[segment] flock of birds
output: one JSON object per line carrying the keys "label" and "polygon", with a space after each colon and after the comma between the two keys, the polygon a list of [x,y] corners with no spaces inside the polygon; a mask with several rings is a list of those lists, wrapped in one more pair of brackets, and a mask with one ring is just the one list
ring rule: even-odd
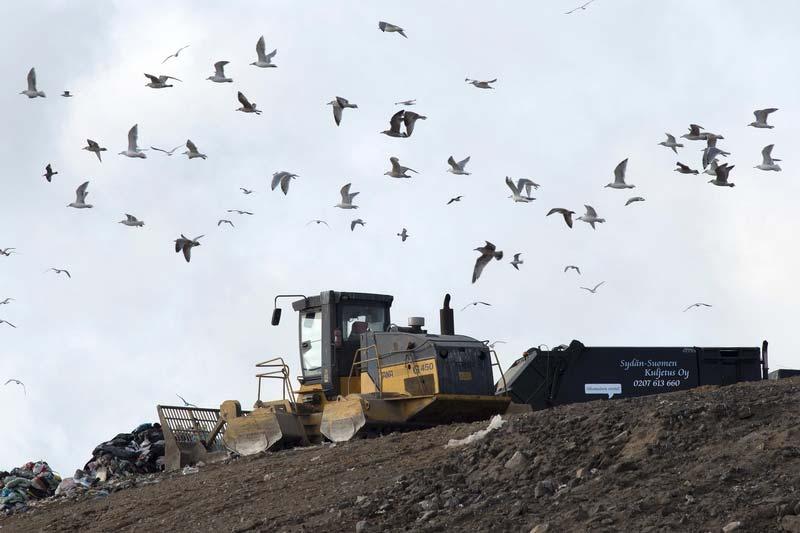
{"label": "flock of birds", "polygon": [[[680,137],[688,141],[705,141],[699,170],[679,161],[675,172],[694,175],[702,173],[712,176],[708,183],[722,187],[735,187],[729,176],[735,166],[720,161],[731,154],[716,146],[725,136],[706,131],[701,125],[690,124],[688,132]],[[390,137],[405,139],[412,137],[416,124],[428,118],[407,108],[417,105],[416,98],[394,103],[403,107],[389,118],[389,128],[379,132]],[[606,222],[592,205],[584,205],[585,213],[575,219],[576,211],[560,206],[549,209],[545,216],[560,215],[568,229],[572,229],[575,220],[584,222],[596,230],[598,225]],[[541,186],[528,178],[513,179],[507,175],[504,180],[513,202],[526,204],[537,200],[531,194]],[[487,240],[484,245],[474,248],[478,254],[472,273],[472,284],[478,280],[489,263],[503,259],[505,253]],[[267,54],[265,41],[263,35],[256,42],[256,60],[249,64],[259,68],[276,68],[277,48]],[[126,149],[118,154],[130,158],[147,159],[146,150],[138,145],[138,123],[128,130]],[[190,138],[184,143],[169,149],[150,146],[151,150],[159,152],[169,157],[182,147],[187,149],[181,153],[189,159],[207,159]],[[174,242],[175,253],[182,253],[186,262],[190,262],[193,248],[200,246],[201,235],[191,238],[182,233]],[[341,126],[345,109],[357,110],[359,106],[343,97],[337,96],[326,104],[331,106],[335,126]],[[632,189],[636,186],[626,181],[628,162],[626,157],[613,170],[614,179],[606,187],[615,190]],[[389,159],[390,169],[383,174],[396,179],[411,179],[418,171],[401,163],[398,157],[393,156]],[[148,81],[145,86],[154,90],[169,89],[182,80],[169,75],[144,73]],[[277,171],[272,175],[271,190],[279,189],[284,195],[288,195],[292,180],[301,177],[290,171]],[[340,199],[333,207],[345,210],[359,209],[354,202],[359,192],[351,192],[352,183],[345,183],[340,190]],[[775,144],[769,144],[762,149],[762,163],[754,167],[764,171],[781,171],[780,160],[771,156]],[[77,209],[91,209],[93,205],[87,202],[89,180],[76,187],[75,200],[66,207]],[[31,99],[47,97],[38,87],[35,67],[27,74],[27,88],[19,93]],[[447,171],[458,176],[468,176],[469,155],[458,161],[451,155],[447,160]],[[767,108],[754,111],[755,119],[749,126],[761,129],[773,129],[767,119],[777,108]],[[224,74],[227,61],[218,61],[213,64],[214,72],[207,80],[216,83],[232,83],[233,79]],[[258,116],[262,111],[239,90],[237,96],[240,107],[236,111]],[[677,155],[684,146],[674,135],[666,132],[666,139],[658,144],[671,150]],[[94,154],[102,164],[102,153],[108,150],[95,140],[87,139],[83,149]],[[494,90],[497,79],[481,80],[466,77],[465,82],[479,89]],[[382,32],[396,33],[407,39],[405,28],[382,21],[377,25]],[[129,227],[142,228],[146,222],[127,212],[119,223]],[[48,183],[59,173],[48,162],[43,176]],[[510,265],[517,270],[524,264],[520,253],[514,253]],[[161,64],[180,57],[187,44],[166,57]],[[0,258],[16,254],[16,247],[0,248]],[[351,231],[367,224],[360,217],[349,222]],[[63,268],[51,268],[46,271],[71,278],[70,272]],[[643,196],[631,196],[625,202],[625,206],[646,201]],[[606,281],[602,281],[591,287],[579,287],[594,295]],[[403,243],[412,236],[405,227],[397,235]],[[222,217],[216,224],[235,228],[234,221]],[[583,11],[595,0],[590,0],[565,14]],[[712,305],[698,302],[686,307],[683,312]],[[566,265],[564,273],[572,271],[580,275],[582,270],[576,265]],[[243,216],[254,215],[250,211],[231,209],[227,212]],[[490,306],[488,302],[477,301],[467,304],[462,310],[479,305]],[[448,200],[447,206],[460,202],[464,196],[459,195]],[[315,219],[307,223],[329,226],[325,220]],[[66,99],[75,96],[66,89],[60,95]],[[16,328],[14,324],[0,318],[0,324]],[[240,187],[242,194],[251,195],[253,190]],[[5,298],[0,305],[8,305],[14,298]],[[19,380],[11,379],[6,384],[16,383],[24,386]]]}

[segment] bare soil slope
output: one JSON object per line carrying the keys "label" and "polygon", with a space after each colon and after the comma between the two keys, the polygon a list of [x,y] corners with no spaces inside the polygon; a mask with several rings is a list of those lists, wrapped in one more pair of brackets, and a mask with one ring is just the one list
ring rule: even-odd
{"label": "bare soil slope", "polygon": [[723,531],[800,531],[800,378],[681,392],[631,400],[596,401],[513,417],[481,441],[462,447],[445,448],[450,439],[464,437],[487,426],[486,422],[442,427],[373,439],[285,451],[201,467],[199,473],[162,475],[159,483],[122,490],[100,499],[58,500],[19,515],[0,519],[1,533],[21,531],[277,531],[495,531],[528,532],[538,526],[538,531]]}

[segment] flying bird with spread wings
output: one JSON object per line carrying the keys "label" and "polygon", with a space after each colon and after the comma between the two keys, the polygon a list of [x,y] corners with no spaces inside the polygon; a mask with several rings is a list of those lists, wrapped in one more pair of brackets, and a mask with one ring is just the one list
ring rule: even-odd
{"label": "flying bird with spread wings", "polygon": [[597,289],[605,283],[605,281],[602,281],[596,285],[592,288],[584,287],[579,287],[593,294],[596,294]]}
{"label": "flying bird with spread wings", "polygon": [[486,302],[480,301],[475,301],[469,303],[462,308],[461,311],[463,311],[472,306],[475,307],[479,305],[487,306],[491,306],[491,304]]}
{"label": "flying bird with spread wings", "polygon": [[185,45],[177,50],[176,52],[167,56],[162,62],[163,65],[166,61],[167,61],[172,58],[177,58],[181,51],[189,47],[191,45]]}
{"label": "flying bird with spread wings", "polygon": [[472,283],[475,283],[487,265],[493,258],[498,261],[503,258],[503,251],[496,251],[496,246],[492,243],[488,241],[485,241],[485,246],[473,249],[480,252],[480,256],[476,260],[473,271],[472,278]]}
{"label": "flying bird with spread wings", "polygon": [[203,234],[193,239],[190,239],[181,234],[179,239],[175,239],[175,252],[178,253],[182,251],[184,256],[187,263],[190,262],[191,256],[191,250],[193,247],[200,246],[199,239],[203,237]]}
{"label": "flying bird with spread wings", "polygon": [[263,34],[258,40],[256,45],[257,61],[250,63],[250,65],[262,68],[277,68],[276,64],[272,63],[272,60],[277,53],[277,49],[274,49],[271,53],[267,54],[265,52],[266,48]]}
{"label": "flying bird with spread wings", "polygon": [[17,379],[11,378],[13,379],[9,379],[5,382],[5,386],[13,383],[18,385],[22,387],[25,395],[27,395],[25,384],[21,381]]}
{"label": "flying bird with spread wings", "polygon": [[589,0],[583,4],[578,6],[567,12],[564,13],[567,14],[571,14],[579,11],[586,10],[587,6],[594,2],[596,0]]}
{"label": "flying bird with spread wings", "polygon": [[713,307],[711,306],[713,305],[705,303],[699,302],[690,305],[683,310],[683,312],[686,312],[693,308],[707,307],[708,308]]}

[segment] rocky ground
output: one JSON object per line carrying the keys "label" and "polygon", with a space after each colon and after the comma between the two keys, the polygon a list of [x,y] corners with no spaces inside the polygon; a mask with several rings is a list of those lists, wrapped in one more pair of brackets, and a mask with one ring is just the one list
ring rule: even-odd
{"label": "rocky ground", "polygon": [[279,452],[200,467],[198,473],[153,476],[112,493],[46,501],[21,514],[0,519],[0,531],[153,531],[336,531],[492,531],[496,532],[629,531],[800,531],[800,378],[694,390],[630,400],[597,401],[512,417],[481,440],[464,446],[446,447],[449,440],[463,438],[487,426],[487,422],[448,426],[379,438]]}

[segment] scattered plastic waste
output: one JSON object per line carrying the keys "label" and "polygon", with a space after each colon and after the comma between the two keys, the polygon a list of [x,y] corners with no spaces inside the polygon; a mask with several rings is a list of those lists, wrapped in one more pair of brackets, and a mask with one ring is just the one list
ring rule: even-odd
{"label": "scattered plastic waste", "polygon": [[500,415],[495,415],[491,418],[487,428],[480,430],[462,439],[451,439],[444,447],[453,447],[469,445],[484,438],[492,431],[501,427],[505,422]]}

